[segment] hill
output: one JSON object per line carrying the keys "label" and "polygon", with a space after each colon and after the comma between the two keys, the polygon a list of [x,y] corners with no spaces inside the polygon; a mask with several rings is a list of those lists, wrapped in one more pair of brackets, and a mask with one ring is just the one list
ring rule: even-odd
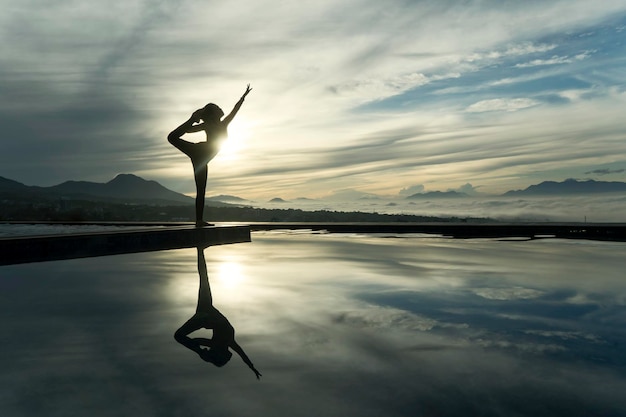
{"label": "hill", "polygon": [[25,190],[29,187],[25,185],[16,181],[7,178],[1,177],[0,178],[0,191],[14,191]]}
{"label": "hill", "polygon": [[206,198],[206,200],[211,201],[227,203],[250,203],[250,200],[245,199],[237,196],[229,195],[214,195],[216,196],[211,196]]}

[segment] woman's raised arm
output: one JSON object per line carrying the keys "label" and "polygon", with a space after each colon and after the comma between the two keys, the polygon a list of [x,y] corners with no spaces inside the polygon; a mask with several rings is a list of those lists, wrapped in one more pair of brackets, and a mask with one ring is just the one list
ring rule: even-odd
{"label": "woman's raised arm", "polygon": [[257,379],[259,379],[262,375],[254,366],[250,359],[249,358],[241,347],[234,339],[229,346],[242,358],[242,359],[255,374]]}
{"label": "woman's raised arm", "polygon": [[228,125],[233,119],[241,107],[243,103],[245,98],[249,93],[252,89],[250,88],[250,84],[248,84],[244,93],[236,104],[233,109],[222,121],[224,124]]}

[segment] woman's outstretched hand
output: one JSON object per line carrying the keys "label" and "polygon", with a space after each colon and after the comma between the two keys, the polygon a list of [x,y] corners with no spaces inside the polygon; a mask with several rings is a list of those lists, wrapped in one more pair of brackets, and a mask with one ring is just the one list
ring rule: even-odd
{"label": "woman's outstretched hand", "polygon": [[250,86],[250,84],[247,84],[246,90],[242,96],[241,99],[244,99],[249,93],[252,89]]}
{"label": "woman's outstretched hand", "polygon": [[253,367],[251,368],[255,374],[257,379],[260,380],[260,377],[263,375],[255,368]]}

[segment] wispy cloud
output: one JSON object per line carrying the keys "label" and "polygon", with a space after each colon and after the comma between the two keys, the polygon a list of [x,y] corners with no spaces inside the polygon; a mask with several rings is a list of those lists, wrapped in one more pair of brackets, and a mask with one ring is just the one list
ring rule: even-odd
{"label": "wispy cloud", "polygon": [[555,65],[564,64],[568,64],[576,61],[580,61],[588,58],[592,53],[591,51],[587,51],[576,55],[572,57],[566,56],[559,56],[555,55],[547,59],[536,59],[529,62],[521,63],[516,64],[515,67],[520,68],[525,68],[539,66]]}
{"label": "wispy cloud", "polygon": [[512,99],[492,99],[480,101],[469,106],[466,110],[467,112],[474,113],[496,111],[515,111],[535,106],[541,103],[528,98],[514,98]]}
{"label": "wispy cloud", "polygon": [[[588,152],[589,168],[626,159],[625,150],[613,137],[625,128],[614,110],[623,104],[624,63],[623,31],[626,9],[621,1],[603,2],[601,7],[582,1],[516,5],[497,2],[413,2],[390,5],[368,0],[305,2],[289,5],[269,0],[253,4],[238,1],[206,5],[191,1],[131,2],[81,6],[67,2],[43,9],[28,1],[6,7],[0,19],[4,47],[0,75],[0,117],[7,139],[0,142],[1,175],[32,184],[48,185],[70,179],[106,180],[121,172],[142,172],[180,191],[193,192],[188,161],[165,141],[166,134],[209,100],[229,108],[249,81],[254,89],[231,130],[231,141],[238,141],[238,153],[218,156],[210,166],[212,185],[227,193],[288,194],[303,196],[348,188],[368,192],[392,188],[396,191],[416,184],[439,184],[439,189],[458,187],[462,177],[484,190],[497,189],[512,178],[528,185],[528,175],[550,164],[570,167]],[[553,144],[524,144],[527,137],[549,137]],[[596,127],[595,132],[576,122],[577,117]],[[559,134],[565,125],[581,129]],[[43,178],[33,166],[50,173]],[[589,147],[591,139],[602,146]]]}
{"label": "wispy cloud", "polygon": [[590,175],[588,174],[603,175],[618,174],[626,171],[625,169],[611,169],[605,168],[607,169],[598,169],[590,171],[585,172],[585,174]]}

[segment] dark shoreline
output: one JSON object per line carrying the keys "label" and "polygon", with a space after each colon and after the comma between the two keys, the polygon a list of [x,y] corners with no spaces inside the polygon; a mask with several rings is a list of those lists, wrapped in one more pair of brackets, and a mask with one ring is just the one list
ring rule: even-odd
{"label": "dark shoreline", "polygon": [[[529,239],[552,238],[599,240],[608,241],[626,241],[626,223],[595,223],[533,222],[524,223],[502,222],[470,223],[462,222],[219,222],[220,225],[249,225],[252,232],[278,230],[301,230],[324,231],[330,233],[376,233],[413,234],[429,234],[455,238],[524,238]],[[95,226],[153,227],[170,227],[191,226],[191,222],[70,222],[28,221],[5,221],[0,224],[57,225],[78,226],[84,225]]]}

